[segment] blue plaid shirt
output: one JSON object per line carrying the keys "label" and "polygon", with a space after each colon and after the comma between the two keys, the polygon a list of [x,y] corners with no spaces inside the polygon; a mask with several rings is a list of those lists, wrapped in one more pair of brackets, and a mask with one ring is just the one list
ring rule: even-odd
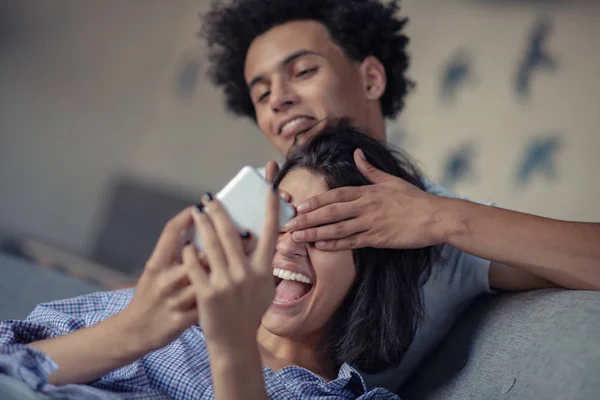
{"label": "blue plaid shirt", "polygon": [[[116,370],[88,385],[74,385],[55,386],[47,383],[48,375],[57,369],[55,362],[43,352],[25,345],[30,342],[59,336],[97,323],[121,311],[132,299],[135,290],[127,289],[110,292],[101,292],[65,300],[39,305],[25,321],[5,321],[0,323],[0,372],[19,379],[35,390],[60,398],[75,399],[205,399],[214,398],[208,353],[201,327],[194,326],[186,331],[170,345],[147,355],[134,363]],[[263,367],[263,375],[269,399],[398,399],[396,395],[381,388],[369,390],[359,373],[348,364],[344,364],[339,371],[337,379],[329,382],[301,367],[288,366],[275,373],[267,367]]]}

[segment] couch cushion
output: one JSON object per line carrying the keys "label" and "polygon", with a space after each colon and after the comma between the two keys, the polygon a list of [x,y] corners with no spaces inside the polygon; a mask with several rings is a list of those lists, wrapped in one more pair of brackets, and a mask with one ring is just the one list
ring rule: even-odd
{"label": "couch cushion", "polygon": [[400,392],[402,399],[510,399],[591,399],[600,396],[600,381],[598,374],[600,367],[600,292],[574,291],[551,289],[481,298],[467,311],[441,346],[425,363],[418,372]]}
{"label": "couch cushion", "polygon": [[51,269],[41,267],[22,259],[0,253],[0,320],[13,319],[24,319],[37,304],[41,303],[91,293],[102,289],[98,286],[78,280]]}

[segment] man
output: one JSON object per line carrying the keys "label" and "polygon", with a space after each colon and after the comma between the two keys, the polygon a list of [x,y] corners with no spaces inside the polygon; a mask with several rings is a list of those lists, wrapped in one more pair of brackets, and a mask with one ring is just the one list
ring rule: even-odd
{"label": "man", "polygon": [[[367,376],[369,383],[394,389],[398,387],[442,338],[465,306],[478,295],[491,289],[524,290],[551,287],[600,290],[600,224],[558,221],[486,206],[460,199],[442,187],[429,182],[426,192],[376,170],[363,160],[358,150],[355,157],[359,169],[376,185],[368,188],[347,188],[337,189],[311,199],[298,207],[299,215],[286,226],[296,242],[314,242],[317,248],[328,250],[364,247],[407,248],[442,245],[442,256],[435,269],[438,273],[424,286],[426,318],[402,364],[397,369],[375,376]],[[267,0],[236,0],[229,4],[215,5],[204,18],[203,34],[209,46],[211,64],[210,75],[214,84],[223,88],[228,109],[238,115],[253,119],[276,149],[284,154],[297,142],[301,143],[318,133],[322,121],[347,116],[357,125],[367,128],[374,138],[385,141],[385,118],[394,119],[403,107],[405,97],[412,84],[405,75],[408,66],[407,37],[401,33],[406,20],[397,19],[397,1],[385,5],[375,0],[317,0],[295,1]],[[273,176],[278,167],[271,161],[267,166],[267,177]]]}
{"label": "man", "polygon": [[[368,191],[346,188],[330,191],[299,206],[299,216],[289,228],[297,241],[309,241],[324,249],[365,246],[399,248],[440,245],[440,257],[423,289],[425,317],[404,360],[398,367],[377,375],[365,375],[370,385],[397,389],[435,345],[440,342],[459,314],[477,295],[496,289],[520,290],[556,286],[584,289],[600,289],[600,226],[556,221],[488,207],[458,199],[435,196],[453,194],[430,182],[427,193],[373,169],[356,151],[355,162],[367,177],[376,183]],[[404,22],[395,18],[396,4],[385,6],[375,0],[306,0],[302,1],[264,0],[238,0],[229,5],[215,5],[205,18],[204,33],[211,51],[213,81],[224,89],[230,111],[253,118],[267,137],[281,153],[317,134],[324,120],[347,116],[356,124],[367,128],[373,137],[385,141],[385,118],[395,118],[411,85],[404,75],[409,62],[405,51],[408,40],[401,32]],[[172,240],[160,240],[155,251],[164,262],[148,265],[132,299],[132,292],[106,293],[87,298],[79,308],[101,310],[83,317],[69,315],[73,302],[61,303],[51,309],[40,307],[26,323],[16,323],[4,328],[8,334],[1,338],[12,353],[0,359],[0,371],[17,372],[30,387],[42,386],[51,369],[50,381],[67,393],[76,386],[65,384],[91,382],[104,377],[96,387],[114,389],[110,380],[124,374],[135,386],[115,389],[138,390],[151,387],[143,369],[129,364],[150,351],[154,359],[169,355],[165,346],[193,324],[188,302],[176,300],[188,291],[176,284],[181,277],[163,260],[172,260],[179,225],[171,220],[166,229]],[[179,370],[171,365],[152,380],[176,381]],[[272,178],[277,164],[269,162],[266,174]],[[54,362],[36,364],[50,353]],[[135,340],[126,340],[117,333],[125,331]],[[76,331],[62,336],[66,326]]]}

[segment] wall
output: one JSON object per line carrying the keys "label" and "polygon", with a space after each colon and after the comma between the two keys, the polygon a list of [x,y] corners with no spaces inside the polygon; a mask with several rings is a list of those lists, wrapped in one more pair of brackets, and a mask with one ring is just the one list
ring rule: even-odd
{"label": "wall", "polygon": [[0,48],[0,232],[38,237],[79,253],[87,253],[92,250],[113,189],[123,177],[130,177],[177,192],[198,196],[207,189],[216,190],[236,169],[239,163],[259,163],[273,155],[270,148],[249,122],[228,119],[218,93],[206,85],[203,73],[199,70],[199,86],[187,98],[178,99],[176,91],[181,75],[180,67],[190,60],[198,59],[201,44],[195,35],[199,27],[198,13],[209,2],[193,1],[164,2],[159,0],[105,1],[89,1],[63,0],[50,3],[38,0],[27,0],[4,5]]}
{"label": "wall", "polygon": [[[404,12],[411,20],[407,30],[411,38],[412,67],[410,73],[417,83],[417,90],[410,96],[404,116],[389,131],[403,131],[404,144],[432,177],[477,200],[494,201],[500,206],[557,218],[600,221],[600,160],[597,156],[600,146],[600,2],[580,1],[561,2],[457,1],[414,0],[405,2]],[[517,84],[518,70],[526,79]],[[541,39],[536,47],[536,35]]]}

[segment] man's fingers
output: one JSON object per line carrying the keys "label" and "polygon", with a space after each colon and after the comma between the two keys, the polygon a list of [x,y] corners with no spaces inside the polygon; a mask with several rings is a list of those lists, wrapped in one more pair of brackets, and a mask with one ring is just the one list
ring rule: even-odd
{"label": "man's fingers", "polygon": [[309,228],[342,221],[359,216],[358,208],[359,204],[356,200],[351,202],[337,203],[324,206],[308,213],[299,215],[287,222],[284,227],[285,230],[292,232]]}
{"label": "man's fingers", "polygon": [[279,167],[277,163],[275,161],[271,160],[267,162],[265,170],[265,177],[267,182],[272,183],[275,178],[275,177],[279,171]]}
{"label": "man's fingers", "polygon": [[181,233],[188,229],[192,224],[192,213],[193,207],[188,207],[167,222],[147,263],[147,268],[159,269],[168,267],[176,258],[181,246]]}
{"label": "man's fingers", "polygon": [[254,265],[262,272],[270,271],[275,248],[279,233],[279,224],[280,204],[279,195],[273,190],[269,190],[267,197],[267,201],[265,213],[265,221],[261,238],[260,239],[254,257]]}
{"label": "man's fingers", "polygon": [[293,232],[292,237],[293,240],[298,243],[309,243],[328,240],[334,240],[346,238],[357,233],[364,232],[368,230],[365,226],[364,222],[359,221],[356,217],[349,220],[314,228]]}
{"label": "man's fingers", "polygon": [[361,149],[356,149],[354,153],[354,159],[355,163],[359,170],[366,179],[373,183],[381,183],[393,179],[399,179],[392,175],[386,173],[376,168],[370,163],[368,162],[366,157],[364,153]]}
{"label": "man's fingers", "polygon": [[327,251],[333,251],[350,250],[369,246],[363,239],[364,234],[358,233],[345,238],[337,240],[319,241],[315,243],[315,247],[320,250]]}
{"label": "man's fingers", "polygon": [[297,206],[297,210],[299,214],[305,214],[314,210],[331,204],[347,202],[355,200],[359,198],[361,194],[361,190],[360,187],[343,187],[334,189],[313,197],[302,203]]}

